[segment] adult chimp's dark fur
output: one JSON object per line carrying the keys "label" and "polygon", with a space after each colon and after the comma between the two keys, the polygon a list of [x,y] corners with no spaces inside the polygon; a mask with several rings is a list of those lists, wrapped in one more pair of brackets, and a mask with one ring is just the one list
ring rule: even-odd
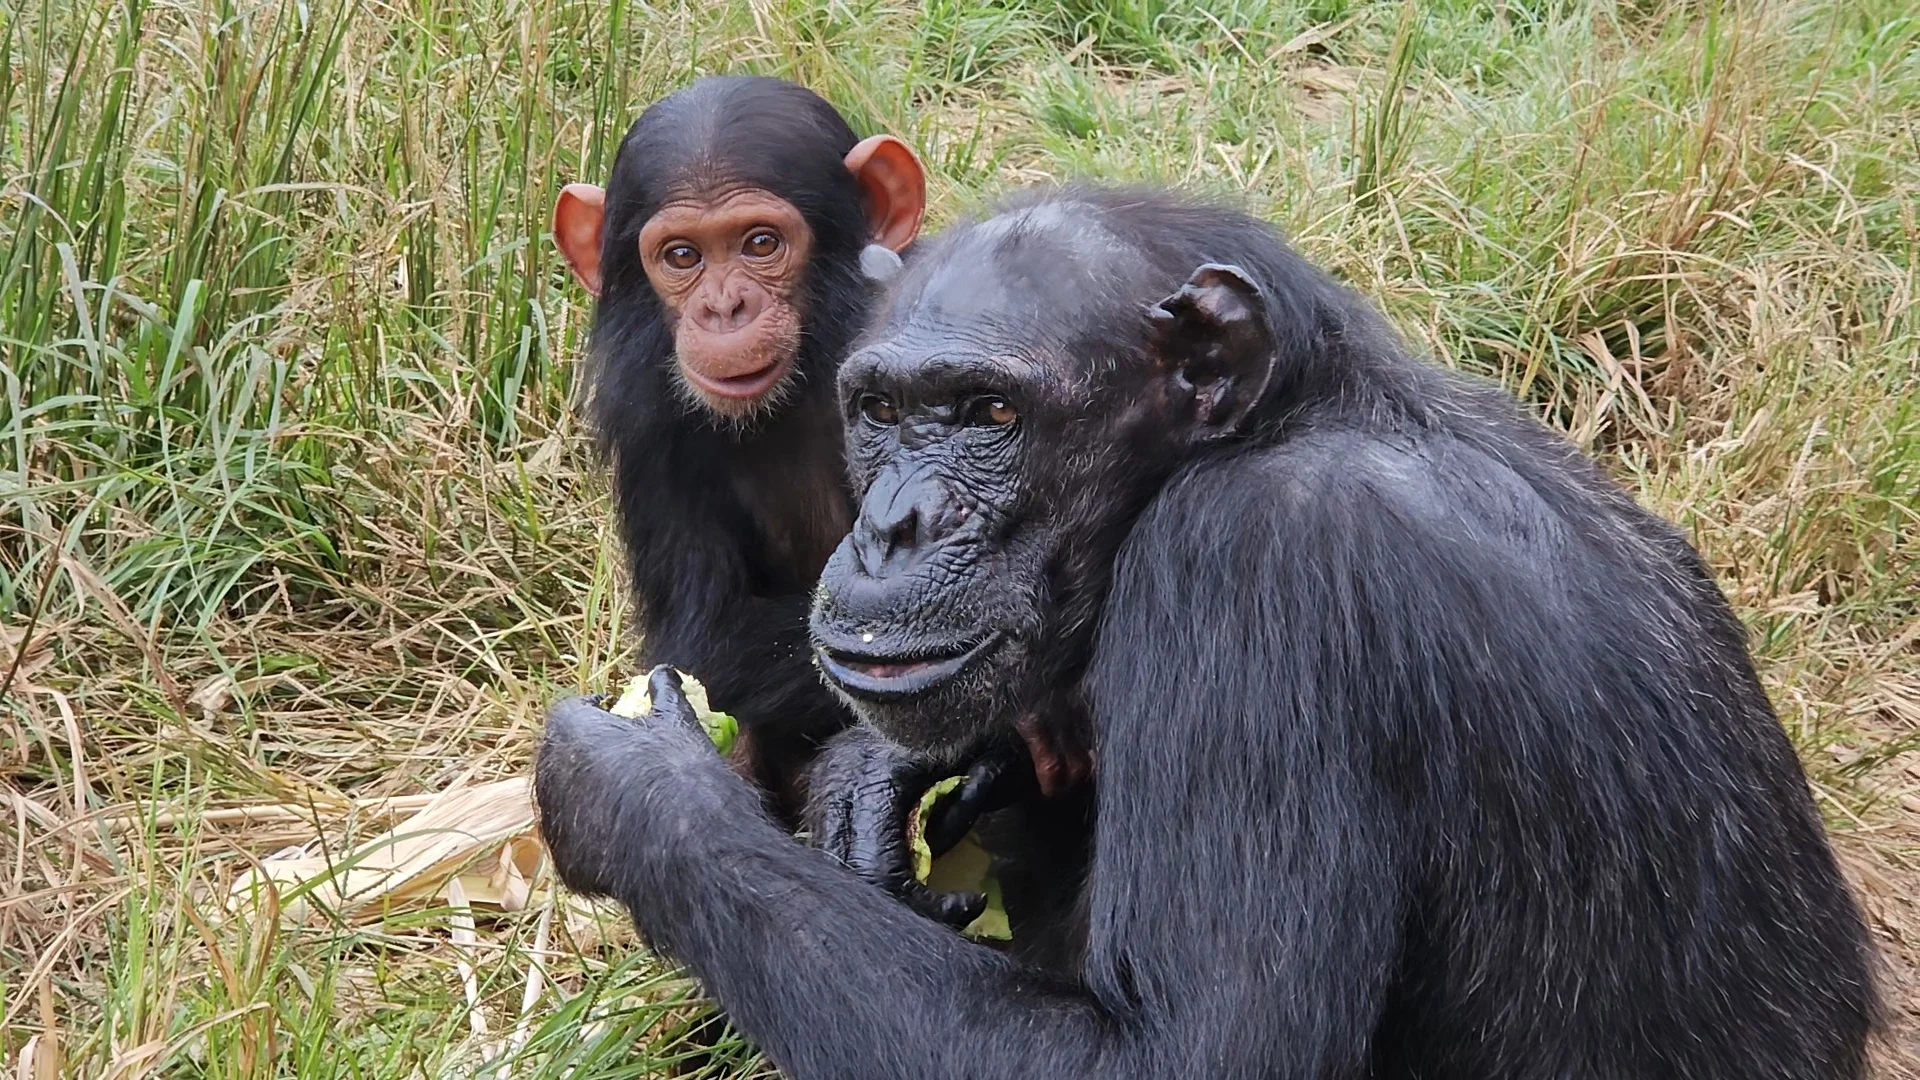
{"label": "adult chimp's dark fur", "polygon": [[[594,322],[591,414],[611,462],[621,523],[640,609],[643,660],[692,672],[708,687],[713,704],[741,720],[753,758],[748,768],[793,811],[792,785],[819,740],[845,726],[849,714],[825,689],[811,663],[806,636],[806,607],[820,567],[849,526],[853,503],[845,491],[840,422],[833,401],[834,375],[873,297],[857,266],[869,230],[858,188],[843,159],[858,139],[832,106],[808,91],[778,80],[741,77],[703,79],[647,110],[621,143],[608,189],[602,263],[604,283]],[[637,234],[667,198],[688,188],[710,188],[727,180],[783,196],[802,213],[813,234],[813,253],[805,281],[803,343],[789,382],[794,396],[746,428],[688,405],[675,379],[673,330],[638,258]]]}
{"label": "adult chimp's dark fur", "polygon": [[[825,571],[814,626],[824,661],[881,731],[917,751],[955,761],[998,739],[1026,696],[1064,674],[1083,675],[1098,758],[1084,965],[1064,978],[961,939],[780,832],[707,749],[662,672],[651,718],[625,722],[577,700],[554,708],[538,774],[544,830],[565,881],[624,901],[648,939],[692,967],[742,1030],[792,1078],[1192,1077],[1832,1080],[1860,1077],[1873,1003],[1862,922],[1831,857],[1796,760],[1752,672],[1741,629],[1691,546],[1498,392],[1411,360],[1367,308],[1247,218],[1147,195],[1076,192],[957,231],[909,270],[882,329],[841,371],[843,400],[880,418],[850,429],[850,462],[867,493],[860,523]],[[903,694],[916,657],[945,658],[989,629],[1005,638],[964,674]],[[945,404],[984,391],[1019,406],[1018,424],[991,431],[957,426]],[[1266,309],[1255,341],[1242,315]]]}

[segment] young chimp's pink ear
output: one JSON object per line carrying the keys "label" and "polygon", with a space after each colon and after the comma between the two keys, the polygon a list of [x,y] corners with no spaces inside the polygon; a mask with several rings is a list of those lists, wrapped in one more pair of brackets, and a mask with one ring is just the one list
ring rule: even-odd
{"label": "young chimp's pink ear", "polygon": [[845,158],[845,164],[859,183],[867,212],[872,241],[897,253],[904,250],[917,235],[923,221],[926,205],[925,174],[923,166],[910,147],[900,139],[889,135],[875,135],[859,142]]}
{"label": "young chimp's pink ear", "polygon": [[605,190],[595,185],[576,183],[566,185],[560,193],[553,215],[553,236],[574,275],[591,295],[599,297],[601,290],[601,252],[604,223]]}
{"label": "young chimp's pink ear", "polygon": [[1232,265],[1208,264],[1198,267],[1179,290],[1147,309],[1152,347],[1171,381],[1170,396],[1189,410],[1194,436],[1203,440],[1234,433],[1265,391],[1273,371],[1276,343],[1263,290],[1244,270]]}

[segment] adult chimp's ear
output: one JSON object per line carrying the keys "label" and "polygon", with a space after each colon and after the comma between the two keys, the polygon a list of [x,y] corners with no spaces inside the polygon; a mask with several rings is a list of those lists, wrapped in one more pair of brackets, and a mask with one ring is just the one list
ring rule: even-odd
{"label": "adult chimp's ear", "polygon": [[904,250],[917,235],[922,223],[926,206],[925,175],[921,162],[906,143],[891,135],[876,135],[860,141],[843,160],[859,184],[867,213],[872,241],[897,253]]}
{"label": "adult chimp's ear", "polygon": [[595,185],[576,183],[565,185],[560,194],[553,214],[553,236],[574,275],[591,295],[599,297],[601,290],[601,256],[604,221],[605,190]]}
{"label": "adult chimp's ear", "polygon": [[1232,265],[1208,264],[1199,267],[1178,291],[1147,309],[1153,349],[1170,382],[1169,399],[1190,406],[1197,437],[1210,438],[1233,433],[1268,386],[1274,363],[1275,338],[1268,318],[1265,294],[1246,272]]}

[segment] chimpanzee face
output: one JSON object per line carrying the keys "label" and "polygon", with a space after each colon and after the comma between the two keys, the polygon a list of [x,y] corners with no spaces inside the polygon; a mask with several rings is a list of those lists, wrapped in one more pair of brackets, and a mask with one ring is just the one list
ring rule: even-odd
{"label": "chimpanzee face", "polygon": [[817,659],[830,684],[886,736],[936,758],[959,759],[1011,725],[1044,689],[1077,676],[1091,643],[1114,554],[1131,522],[1174,468],[1204,442],[1235,429],[1266,383],[1273,352],[1260,292],[1242,272],[1218,265],[1166,271],[1108,231],[1093,208],[1053,202],[987,220],[951,235],[934,255],[917,260],[891,298],[888,316],[838,376],[853,480],[863,499],[860,517],[824,569],[811,620]]}
{"label": "chimpanzee face", "polygon": [[789,201],[757,188],[726,187],[692,193],[667,201],[644,225],[637,244],[642,265],[673,326],[681,376],[700,401],[717,412],[748,408],[769,397],[787,374],[799,351],[804,307],[803,285],[814,238],[801,212]]}
{"label": "chimpanzee face", "polygon": [[[673,383],[691,409],[739,429],[782,410],[803,378],[801,355],[837,331],[848,280],[864,305],[866,285],[850,275],[822,275],[836,261],[853,266],[862,245],[845,243],[845,218],[864,223],[865,240],[895,253],[912,244],[925,207],[924,172],[910,147],[893,136],[876,135],[857,142],[834,108],[805,89],[771,79],[720,77],[695,84],[650,106],[623,141],[608,188],[575,182],[562,189],[554,211],[552,235],[576,277],[599,301],[596,335],[611,321],[665,329],[670,336]],[[827,314],[811,308],[809,297],[824,290],[840,294]]]}

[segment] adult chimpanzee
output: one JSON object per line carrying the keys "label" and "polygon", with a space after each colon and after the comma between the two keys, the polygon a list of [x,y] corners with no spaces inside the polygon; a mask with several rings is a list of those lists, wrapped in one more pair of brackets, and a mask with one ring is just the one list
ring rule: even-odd
{"label": "adult chimpanzee", "polygon": [[965,762],[1062,676],[1082,675],[1098,760],[1084,962],[1065,978],[965,941],[775,828],[697,734],[669,671],[655,672],[653,714],[630,722],[575,699],[553,709],[537,775],[543,826],[561,875],[577,889],[620,898],[651,942],[688,964],[747,1034],[791,1077],[1644,1078],[1857,1078],[1874,1006],[1862,921],[1828,849],[1797,762],[1754,675],[1738,623],[1689,544],[1503,395],[1409,358],[1374,314],[1250,219],[1157,195],[1082,191],[1031,202],[954,233],[907,268],[882,325],[839,373],[861,516],[824,570],[812,627],[824,671],[887,739],[943,763]]}
{"label": "adult chimpanzee", "polygon": [[707,684],[714,704],[742,721],[738,765],[773,795],[777,810],[791,821],[798,808],[799,782],[819,740],[850,723],[848,712],[823,688],[806,643],[806,610],[819,570],[852,519],[833,376],[873,298],[861,259],[895,262],[919,230],[925,203],[921,165],[904,142],[882,134],[860,141],[833,106],[806,89],[768,77],[713,77],[696,82],[647,108],[622,141],[607,189],[577,183],[564,188],[554,214],[554,236],[578,279],[596,298],[592,416],[610,460],[640,614],[643,660],[687,670]]}

